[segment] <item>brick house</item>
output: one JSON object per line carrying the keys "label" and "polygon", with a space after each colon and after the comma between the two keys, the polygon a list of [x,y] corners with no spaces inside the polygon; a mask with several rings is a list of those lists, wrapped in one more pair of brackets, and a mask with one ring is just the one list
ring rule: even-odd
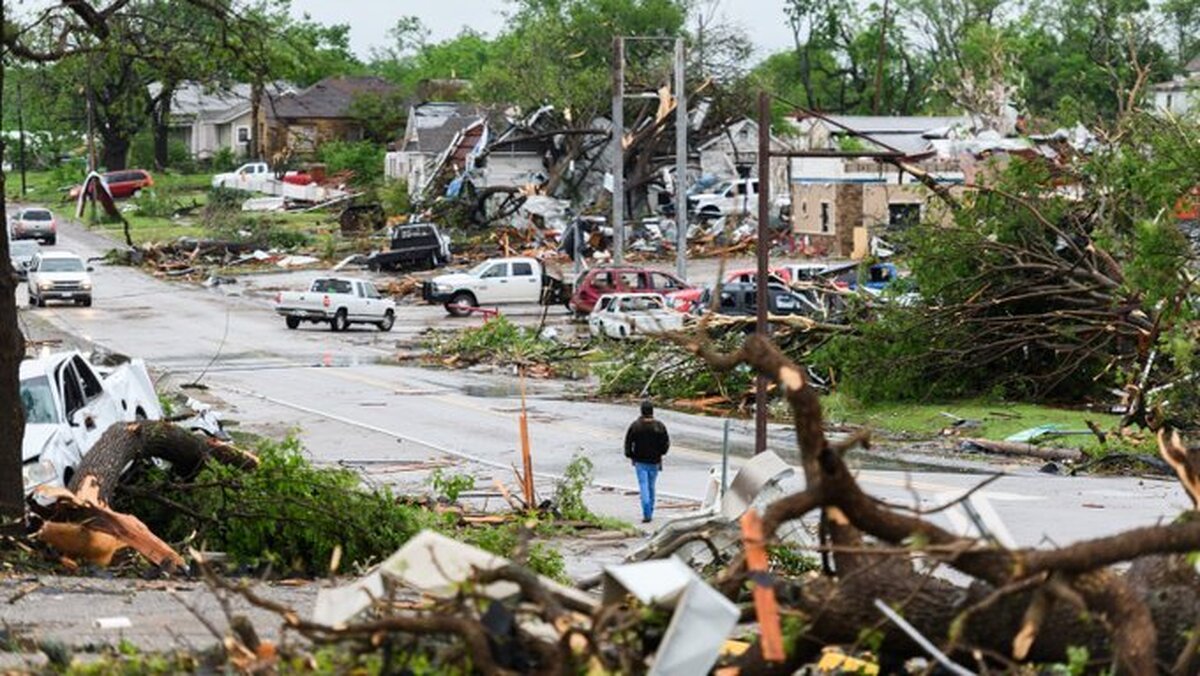
{"label": "brick house", "polygon": [[370,76],[328,77],[304,89],[269,98],[260,108],[259,128],[264,157],[275,158],[286,151],[295,156],[312,155],[321,144],[330,141],[358,141],[364,139],[364,127],[352,112],[355,99],[366,96],[390,96],[396,93],[396,87],[382,78]]}

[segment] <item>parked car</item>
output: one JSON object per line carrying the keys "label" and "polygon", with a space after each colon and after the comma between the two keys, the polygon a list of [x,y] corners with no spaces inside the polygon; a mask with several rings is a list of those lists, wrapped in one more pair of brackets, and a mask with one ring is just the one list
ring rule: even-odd
{"label": "parked car", "polygon": [[665,296],[693,286],[670,273],[633,266],[604,266],[591,269],[583,273],[577,283],[567,306],[578,315],[590,314],[601,296],[614,293],[652,293]]}
{"label": "parked car", "polygon": [[53,246],[56,242],[57,236],[57,220],[52,211],[44,208],[26,208],[19,211],[11,217],[8,225],[12,241],[21,240],[37,240]]}
{"label": "parked car", "polygon": [[28,273],[28,268],[31,263],[33,258],[38,255],[41,251],[39,244],[35,241],[29,240],[14,240],[9,242],[11,264],[19,279],[27,279]]}
{"label": "parked car", "polygon": [[27,493],[41,485],[63,486],[68,482],[85,454],[111,425],[118,422],[162,418],[162,410],[151,380],[141,360],[132,360],[112,368],[103,368],[92,365],[79,352],[53,353],[22,361],[20,367],[20,398],[27,418],[22,450],[24,486]]}
{"label": "parked car", "polygon": [[[796,292],[784,285],[769,282],[767,290],[768,313],[774,315],[819,315],[824,313],[824,308],[805,294]],[[716,313],[729,316],[754,316],[757,312],[757,285],[753,283],[732,283],[722,286]],[[701,311],[706,311],[710,304],[712,291],[706,289],[700,301]]]}
{"label": "parked car", "polygon": [[482,305],[493,305],[523,303],[539,303],[550,305],[565,302],[566,288],[561,280],[547,273],[541,262],[534,258],[524,257],[512,257],[486,260],[468,271],[441,275],[423,283],[422,296],[426,301],[444,305],[448,313],[454,316],[463,316],[470,313],[472,308]]}
{"label": "parked car", "polygon": [[[702,310],[698,305],[705,290],[699,287],[691,287],[691,288],[679,290],[666,295],[667,306],[675,311],[683,313],[697,313]],[[757,277],[757,270],[752,268],[728,271],[722,285],[734,283],[753,284]],[[782,268],[774,268],[769,270],[769,282],[786,287],[789,281],[787,271]]]}
{"label": "parked car", "polygon": [[661,295],[650,293],[620,293],[604,295],[600,298],[589,317],[589,329],[592,335],[619,338],[647,335],[679,330],[683,328],[683,316],[666,308],[665,301]]}
{"label": "parked car", "polygon": [[390,331],[394,325],[395,315],[395,303],[389,298],[384,298],[370,281],[337,277],[327,277],[314,280],[307,292],[280,292],[275,298],[275,312],[284,317],[286,326],[290,329],[297,329],[302,322],[328,323],[332,331],[343,331],[355,323],[376,325],[381,331]]}
{"label": "parked car", "polygon": [[703,218],[716,218],[729,215],[754,213],[758,203],[758,188],[759,182],[756,177],[722,182],[709,192],[691,195],[687,199],[689,211]]}
{"label": "parked car", "polygon": [[431,269],[444,265],[449,262],[451,254],[449,237],[442,234],[434,223],[415,223],[394,226],[389,230],[390,249],[375,253],[367,258],[367,267],[372,270],[393,270],[425,266]]}
{"label": "parked car", "polygon": [[28,268],[27,285],[30,306],[45,307],[47,300],[73,301],[76,305],[91,306],[93,297],[93,283],[90,273],[94,270],[78,256],[69,252],[43,252],[34,256]]}
{"label": "parked car", "polygon": [[[136,197],[144,189],[154,186],[152,177],[149,172],[139,169],[106,172],[102,177],[109,191],[113,198]],[[84,186],[76,186],[68,193],[72,199],[77,198]]]}
{"label": "parked car", "polygon": [[242,165],[232,172],[219,173],[214,175],[211,180],[212,188],[249,189],[249,181],[254,178],[268,177],[271,173],[268,164],[264,162],[250,162]]}

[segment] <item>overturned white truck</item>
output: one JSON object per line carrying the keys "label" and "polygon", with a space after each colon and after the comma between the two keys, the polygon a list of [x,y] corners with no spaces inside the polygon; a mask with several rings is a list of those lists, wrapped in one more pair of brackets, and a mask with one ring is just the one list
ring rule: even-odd
{"label": "overturned white truck", "polygon": [[163,411],[145,366],[141,360],[130,360],[113,367],[94,366],[77,351],[47,354],[24,360],[20,368],[20,395],[26,417],[23,451],[23,478],[26,491],[30,492],[42,485],[66,486],[83,456],[111,424],[124,421],[162,419]]}

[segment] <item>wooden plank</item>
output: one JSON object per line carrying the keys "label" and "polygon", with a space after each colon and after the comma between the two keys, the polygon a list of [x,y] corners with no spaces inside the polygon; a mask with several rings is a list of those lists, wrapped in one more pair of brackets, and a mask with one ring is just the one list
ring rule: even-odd
{"label": "wooden plank", "polygon": [[742,517],[740,521],[746,555],[747,567],[754,583],[752,595],[761,633],[759,641],[764,661],[770,662],[783,662],[786,658],[783,641],[777,602],[773,586],[768,577],[769,571],[768,555],[763,535],[761,518],[755,509],[749,509]]}

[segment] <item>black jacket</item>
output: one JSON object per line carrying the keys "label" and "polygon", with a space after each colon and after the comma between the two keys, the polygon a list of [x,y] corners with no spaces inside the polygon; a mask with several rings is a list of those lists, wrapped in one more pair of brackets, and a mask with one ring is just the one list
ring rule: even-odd
{"label": "black jacket", "polygon": [[639,417],[628,429],[625,440],[625,456],[637,463],[661,464],[661,458],[667,454],[670,444],[669,436],[663,423],[652,418]]}

